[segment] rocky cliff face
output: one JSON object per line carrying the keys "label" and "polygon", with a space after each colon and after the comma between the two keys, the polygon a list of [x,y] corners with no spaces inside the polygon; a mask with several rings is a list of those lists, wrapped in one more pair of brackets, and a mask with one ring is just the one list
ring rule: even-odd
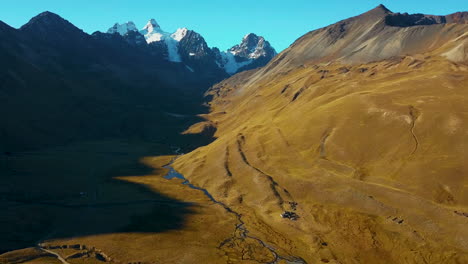
{"label": "rocky cliff face", "polygon": [[276,51],[271,47],[270,43],[260,36],[250,33],[245,36],[240,44],[233,47],[228,51],[238,57],[248,59],[256,59],[260,57],[268,57],[272,58],[276,55]]}
{"label": "rocky cliff face", "polygon": [[391,13],[385,17],[386,24],[390,26],[405,27],[424,25],[444,24],[451,23],[464,24],[468,23],[468,12],[460,12],[453,14],[445,16],[426,15],[422,14],[395,13]]}

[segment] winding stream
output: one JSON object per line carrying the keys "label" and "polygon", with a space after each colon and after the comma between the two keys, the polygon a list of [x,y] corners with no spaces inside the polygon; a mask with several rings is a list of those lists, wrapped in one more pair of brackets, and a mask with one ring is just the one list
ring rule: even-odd
{"label": "winding stream", "polygon": [[[240,231],[240,238],[244,240],[248,238],[254,240],[269,251],[273,255],[274,260],[270,262],[261,262],[263,263],[274,264],[280,261],[291,264],[308,264],[305,260],[300,257],[292,256],[284,256],[279,254],[274,247],[271,246],[259,238],[249,235],[249,231],[245,225],[245,223],[242,219],[242,215],[234,211],[229,207],[225,204],[217,200],[205,189],[194,185],[181,174],[172,168],[172,162],[164,167],[169,169],[169,172],[163,178],[170,180],[175,178],[183,180],[182,184],[186,185],[191,188],[198,190],[202,192],[213,202],[221,206],[229,213],[235,215],[239,223],[236,227],[235,231]],[[229,242],[235,238],[231,238],[224,241],[219,247],[220,248],[225,244]]]}

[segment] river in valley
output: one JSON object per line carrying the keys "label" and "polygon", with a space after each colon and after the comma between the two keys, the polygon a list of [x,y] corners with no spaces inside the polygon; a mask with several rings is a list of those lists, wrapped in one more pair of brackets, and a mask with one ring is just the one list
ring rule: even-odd
{"label": "river in valley", "polygon": [[[245,225],[242,219],[242,215],[233,210],[228,206],[222,202],[217,200],[205,189],[194,185],[181,174],[171,167],[172,163],[164,167],[170,170],[163,178],[170,180],[174,178],[182,180],[182,184],[194,189],[201,191],[206,196],[214,203],[218,205],[223,207],[229,214],[233,214],[237,219],[238,223],[236,226],[235,231],[239,231],[240,237],[236,238],[244,241],[250,239],[255,241],[270,252],[273,257],[273,261],[263,262],[259,263],[268,263],[273,264],[277,263],[300,264],[306,264],[306,261],[300,257],[294,256],[285,256],[278,253],[276,249],[259,238],[249,235],[249,231]],[[231,239],[227,239],[224,243],[228,242],[232,239],[237,239],[232,237]]]}

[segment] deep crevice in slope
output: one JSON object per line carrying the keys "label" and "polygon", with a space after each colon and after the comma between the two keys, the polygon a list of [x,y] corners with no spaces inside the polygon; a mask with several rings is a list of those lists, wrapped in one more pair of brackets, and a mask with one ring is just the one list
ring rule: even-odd
{"label": "deep crevice in slope", "polygon": [[325,131],[325,132],[321,140],[319,148],[320,156],[320,158],[325,159],[327,159],[326,154],[326,150],[325,146],[327,141],[329,137],[333,131],[333,128],[330,132],[330,130]]}
{"label": "deep crevice in slope", "polygon": [[415,142],[415,145],[413,150],[411,153],[412,156],[417,150],[419,146],[419,141],[414,131],[415,127],[415,124],[420,114],[419,110],[414,107],[415,106],[410,106],[409,108],[409,112],[411,119],[411,126],[410,131],[413,138]]}
{"label": "deep crevice in slope", "polygon": [[289,192],[286,188],[282,188],[274,179],[272,176],[266,173],[260,169],[252,165],[248,160],[243,150],[242,146],[245,142],[245,137],[241,134],[239,134],[238,137],[237,142],[238,150],[244,163],[262,175],[266,177],[270,184],[270,188],[275,196],[278,200],[278,203],[282,210],[284,210],[284,203],[285,199],[281,196],[280,191],[283,190],[283,191],[286,195],[288,199],[289,200],[294,203],[294,201],[291,196]]}
{"label": "deep crevice in slope", "polygon": [[226,146],[225,157],[224,167],[226,171],[226,174],[230,177],[232,177],[232,173],[229,167],[229,148],[230,147]]}

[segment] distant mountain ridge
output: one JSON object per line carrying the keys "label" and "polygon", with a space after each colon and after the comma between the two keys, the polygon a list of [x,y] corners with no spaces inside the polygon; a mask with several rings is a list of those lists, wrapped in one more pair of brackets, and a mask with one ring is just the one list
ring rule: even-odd
{"label": "distant mountain ridge", "polygon": [[203,93],[212,85],[237,72],[262,66],[272,58],[271,49],[254,58],[232,57],[244,63],[228,73],[218,59],[222,56],[216,48],[210,49],[201,34],[182,28],[173,33],[164,32],[154,19],[150,20],[142,30],[138,30],[134,23],[116,24],[107,33],[97,32],[90,35],[58,15],[51,12],[42,12],[17,30],[0,21],[0,111],[11,114],[2,116],[0,131],[0,150],[14,151],[38,148],[82,140],[93,140],[108,137],[142,138],[161,141],[166,137],[179,134],[186,125],[187,119],[176,120],[164,113],[178,113],[188,115],[203,112]]}
{"label": "distant mountain ridge", "polygon": [[164,54],[164,58],[169,61],[179,63],[184,63],[191,69],[197,69],[197,67],[220,68],[230,75],[234,74],[238,72],[263,66],[271,60],[277,53],[270,43],[262,37],[252,33],[245,35],[240,44],[234,46],[226,51],[221,51],[217,48],[210,48],[203,37],[198,33],[192,30],[185,28],[179,28],[173,33],[165,32],[155,19],[150,19],[142,29],[138,30],[134,22],[130,21],[122,24],[116,23],[106,32],[109,34],[118,34],[132,42],[136,35],[140,35],[144,37],[148,45],[157,46],[160,54]]}

